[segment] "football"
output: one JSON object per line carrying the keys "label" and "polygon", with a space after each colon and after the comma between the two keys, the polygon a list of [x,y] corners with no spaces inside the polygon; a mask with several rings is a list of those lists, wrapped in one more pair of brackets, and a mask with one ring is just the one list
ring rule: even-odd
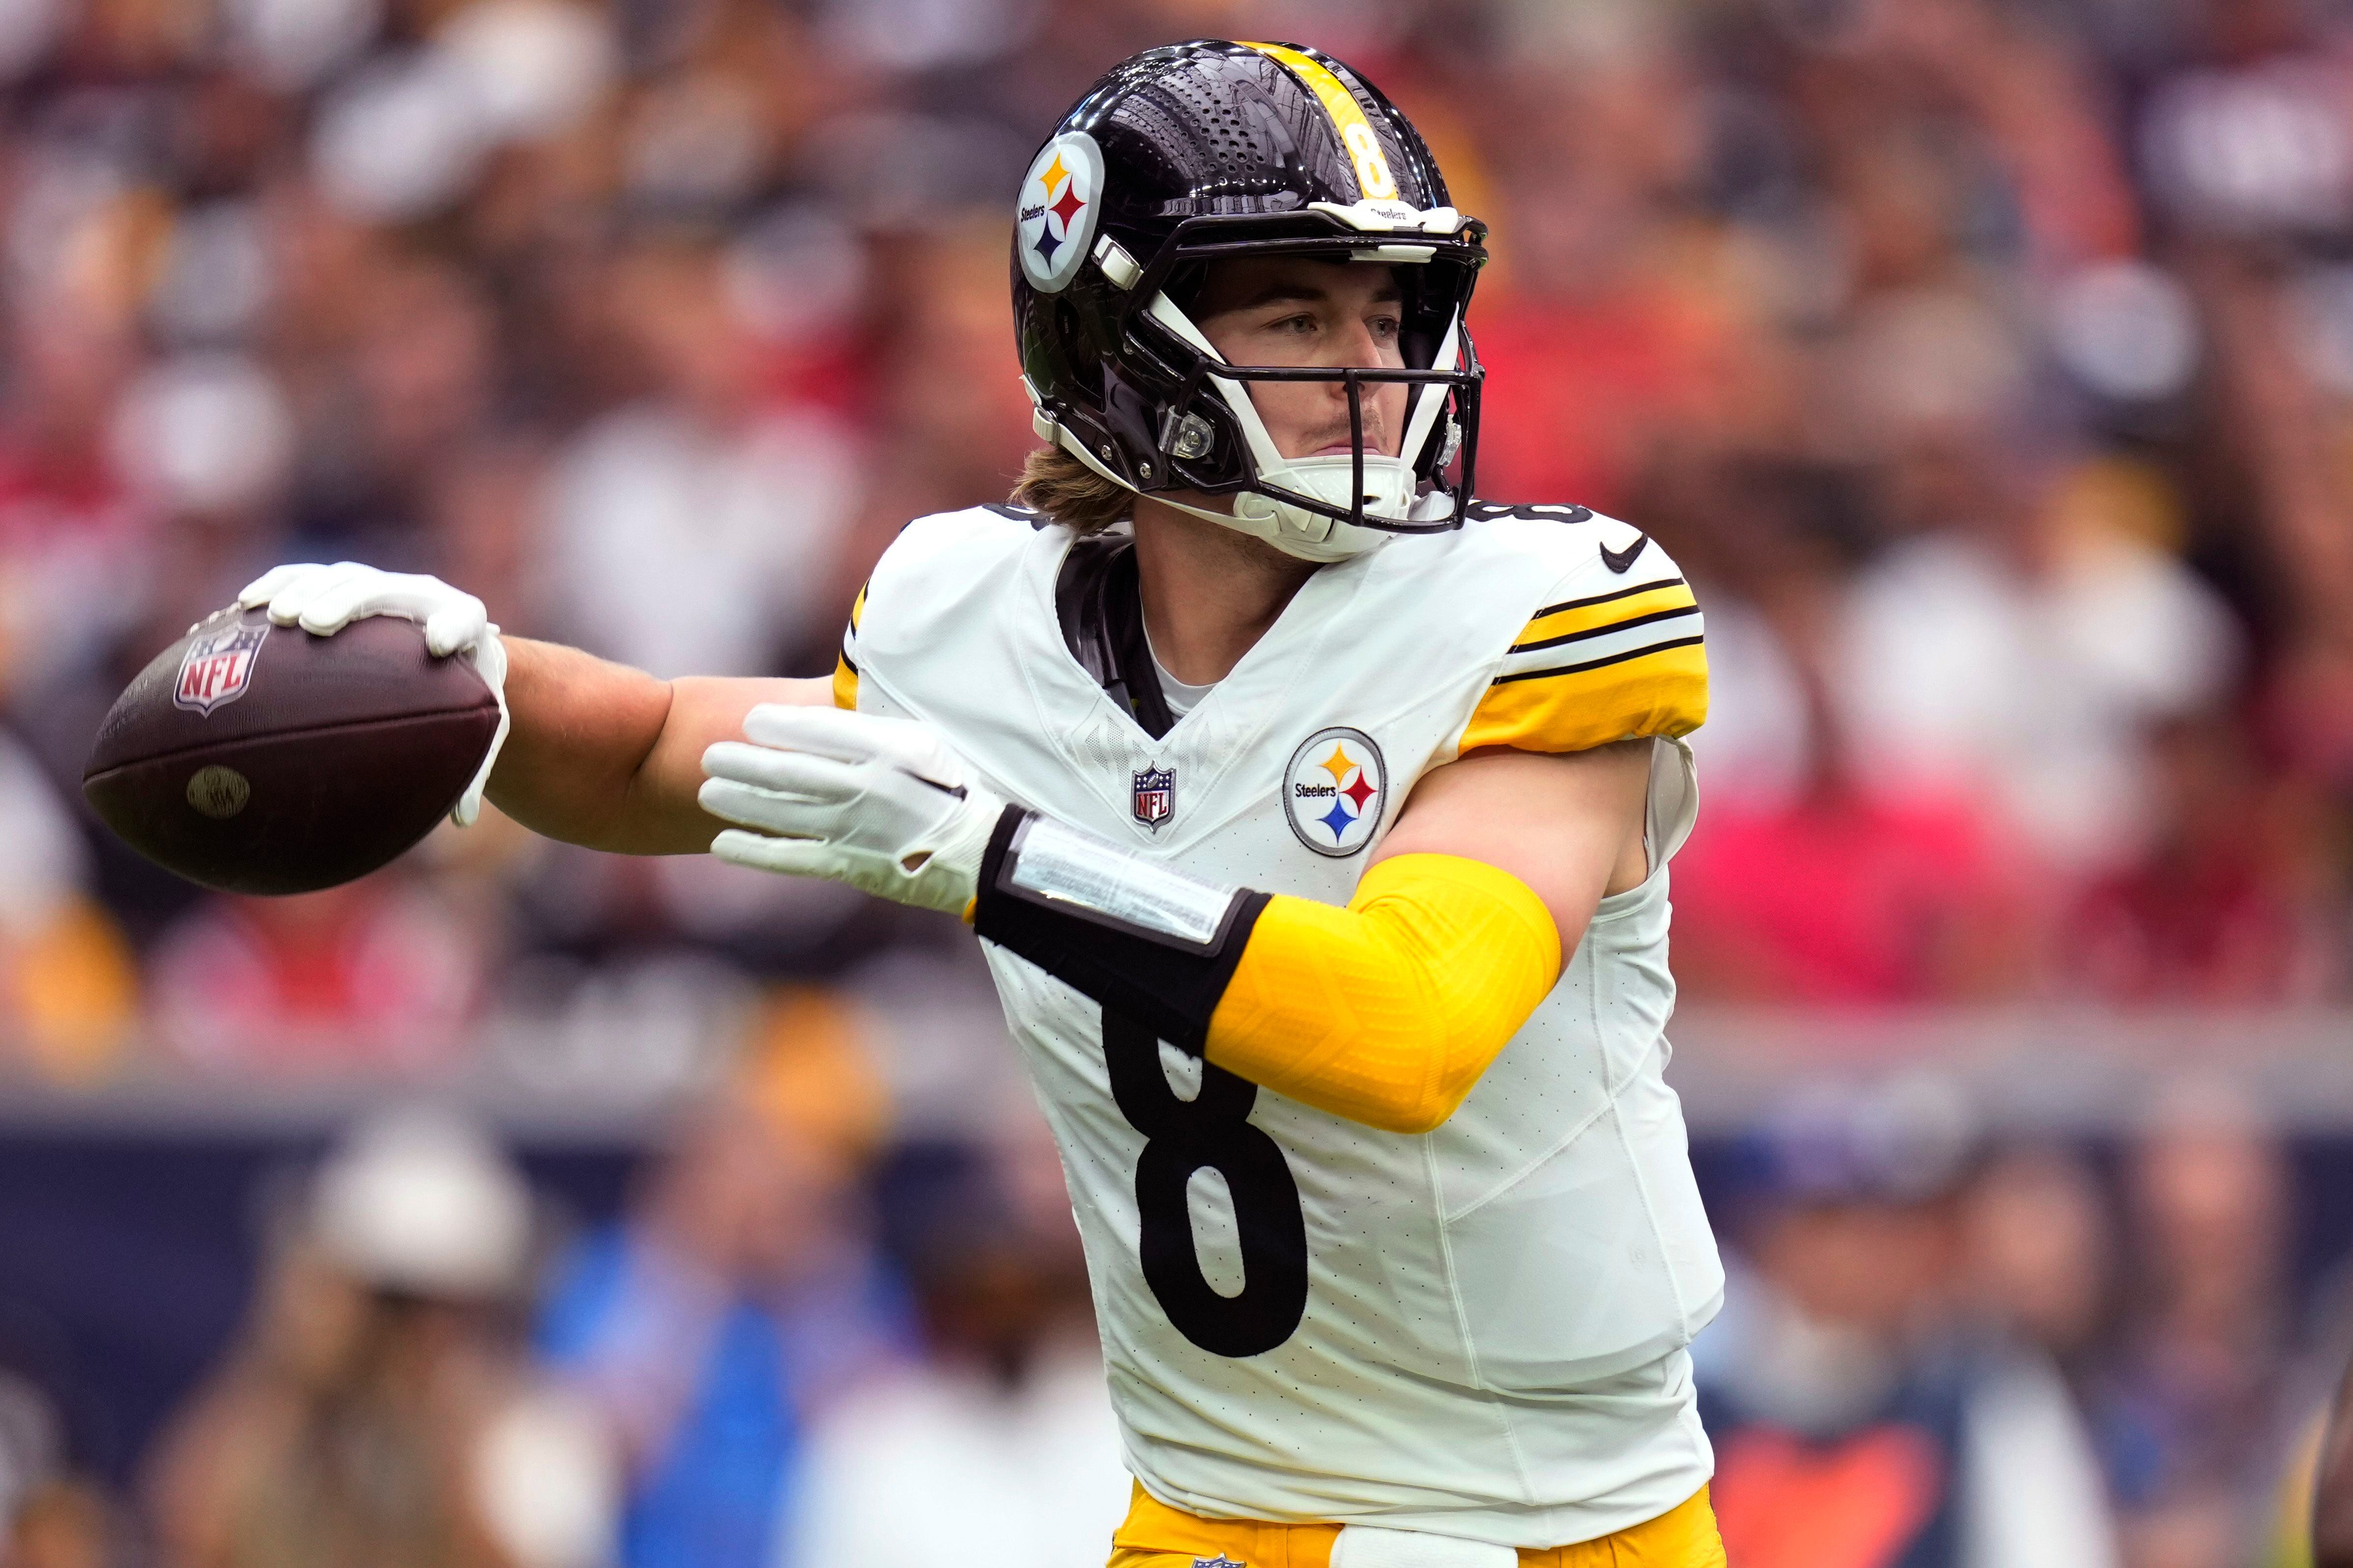
{"label": "football", "polygon": [[227,610],[209,617],[150,663],[112,706],[100,727],[84,774],[84,795],[107,826],[139,852],[185,879],[227,892],[289,895],[338,885],[379,868],[421,839],[454,805],[487,753],[500,716],[497,700],[465,657],[431,658],[418,625],[385,616],[359,620],[331,637],[270,624],[263,610]]}

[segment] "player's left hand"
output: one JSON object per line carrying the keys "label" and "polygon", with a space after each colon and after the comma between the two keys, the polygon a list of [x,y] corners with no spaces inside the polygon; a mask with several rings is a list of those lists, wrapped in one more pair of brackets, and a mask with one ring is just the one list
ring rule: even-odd
{"label": "player's left hand", "polygon": [[839,880],[894,901],[961,914],[976,893],[980,864],[1005,803],[973,782],[962,760],[930,726],[918,721],[821,708],[764,703],[750,710],[744,723],[748,742],[721,742],[706,749],[702,761],[708,777],[697,796],[705,811],[754,830],[730,829],[714,837],[711,852],[727,861],[774,871]]}

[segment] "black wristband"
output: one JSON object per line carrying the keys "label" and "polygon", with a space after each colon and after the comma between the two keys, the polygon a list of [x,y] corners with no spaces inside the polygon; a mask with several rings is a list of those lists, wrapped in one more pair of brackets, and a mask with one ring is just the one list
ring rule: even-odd
{"label": "black wristband", "polygon": [[[978,935],[1028,960],[1108,1008],[1153,1030],[1156,1037],[1197,1056],[1203,1051],[1211,1017],[1235,971],[1256,920],[1271,895],[1245,889],[1217,889],[1108,844],[1103,844],[1096,868],[1131,867],[1140,886],[1155,880],[1180,885],[1199,913],[1196,923],[1158,923],[1126,917],[1100,900],[1090,903],[1041,888],[1020,875],[1021,844],[1033,825],[1046,822],[1019,806],[1008,805],[996,826],[980,868],[974,925]],[[1225,896],[1222,910],[1204,910],[1204,901]]]}

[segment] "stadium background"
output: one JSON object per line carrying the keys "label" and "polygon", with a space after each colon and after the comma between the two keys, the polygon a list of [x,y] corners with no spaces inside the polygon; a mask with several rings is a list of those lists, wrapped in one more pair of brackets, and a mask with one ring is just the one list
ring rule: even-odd
{"label": "stadium background", "polygon": [[1116,1494],[1065,1198],[967,940],[948,921],[699,861],[634,863],[539,844],[496,818],[349,889],[270,903],[200,896],[103,839],[75,789],[96,716],[148,655],[270,563],[349,557],[439,574],[484,596],[499,622],[671,674],[823,671],[853,584],[906,518],[1002,495],[1030,438],[1006,321],[1008,193],[1040,131],[1104,64],[1146,43],[1201,34],[1306,39],[1360,65],[1419,121],[1496,251],[1472,319],[1491,378],[1480,475],[1491,498],[1582,501],[1641,521],[1685,563],[1708,607],[1717,717],[1700,739],[1708,806],[1676,873],[1677,1082],[1736,1283],[1701,1362],[1712,1389],[1781,1369],[1762,1402],[1812,1447],[1748,1444],[1718,1489],[1737,1563],[1872,1567],[1967,1474],[1891,1460],[1861,1366],[1969,1402],[1983,1366],[2026,1367],[2094,1468],[1977,1503],[2024,1538],[2088,1507],[2132,1568],[2293,1563],[2298,1461],[2353,1331],[2342,1279],[2353,1227],[2353,9],[2316,0],[0,0],[0,1532],[6,1563],[850,1564],[1093,1562]]}

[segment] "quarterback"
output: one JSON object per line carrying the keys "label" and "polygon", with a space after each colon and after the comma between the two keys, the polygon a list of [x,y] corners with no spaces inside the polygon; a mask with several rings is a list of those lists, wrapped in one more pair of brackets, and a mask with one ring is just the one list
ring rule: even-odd
{"label": "quarterback", "polygon": [[1481,374],[1464,325],[1486,229],[1454,208],[1423,140],[1379,92],[1339,61],[1293,45],[1202,41],[1140,53],[1098,81],[1037,153],[1014,202],[1012,290],[1019,352],[1040,437],[1016,500],[912,521],[858,594],[831,681],[651,678],[557,646],[500,637],[470,595],[356,565],[278,567],[243,598],[323,636],[364,615],[406,615],[502,685],[512,727],[457,814],[470,821],[483,795],[539,832],[613,851],[712,854],[780,873],[832,878],[974,925],[1063,1156],[1136,1494],[1111,1552],[1115,1568],[1481,1568],[1721,1564],[1686,1344],[1718,1308],[1723,1278],[1668,1086],[1667,868],[1696,810],[1688,735],[1706,716],[1702,616],[1673,563],[1639,530],[1572,505],[1491,506],[1473,500]]}

